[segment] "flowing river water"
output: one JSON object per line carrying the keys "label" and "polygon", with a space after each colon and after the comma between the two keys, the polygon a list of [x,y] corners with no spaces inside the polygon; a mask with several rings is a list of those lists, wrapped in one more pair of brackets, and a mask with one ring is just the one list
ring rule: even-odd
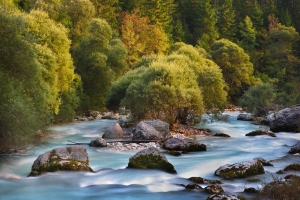
{"label": "flowing river water", "polygon": [[[221,132],[230,135],[230,138],[197,136],[195,139],[200,143],[204,143],[207,147],[207,151],[189,153],[176,157],[165,153],[169,162],[173,164],[178,174],[170,174],[157,170],[126,169],[130,157],[140,150],[122,151],[113,151],[108,148],[96,148],[85,145],[89,156],[89,164],[96,173],[84,172],[63,172],[49,173],[36,177],[27,177],[31,170],[31,166],[38,155],[55,148],[69,146],[68,140],[84,143],[88,143],[93,139],[101,137],[104,132],[105,127],[117,120],[99,120],[49,127],[48,131],[56,135],[49,138],[47,144],[35,147],[34,151],[28,152],[28,156],[8,162],[2,160],[0,164],[0,199],[10,200],[19,199],[25,200],[48,199],[58,200],[63,199],[123,199],[165,200],[172,199],[206,199],[209,195],[202,191],[194,190],[187,190],[179,184],[186,185],[190,183],[188,177],[201,177],[206,179],[221,180],[223,189],[227,192],[237,195],[243,191],[245,187],[259,188],[261,183],[272,179],[272,174],[290,164],[299,162],[300,156],[287,154],[291,146],[300,139],[300,133],[276,132],[277,137],[264,136],[246,137],[246,133],[262,128],[249,122],[236,120],[238,112],[230,112],[229,122],[221,122],[209,124],[200,127],[210,129],[212,134]],[[273,167],[265,167],[265,174],[255,176],[250,178],[259,178],[259,182],[249,182],[249,178],[230,180],[226,180],[214,175],[215,170],[224,165],[248,160],[261,157],[267,160],[272,160]],[[208,185],[200,184],[203,188]]]}

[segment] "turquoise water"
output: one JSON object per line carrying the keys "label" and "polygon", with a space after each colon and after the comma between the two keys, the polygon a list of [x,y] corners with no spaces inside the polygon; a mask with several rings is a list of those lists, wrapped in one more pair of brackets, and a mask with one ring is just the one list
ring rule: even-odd
{"label": "turquoise water", "polygon": [[[263,181],[271,180],[272,174],[289,164],[299,162],[299,156],[286,154],[290,147],[300,139],[300,134],[283,132],[277,133],[275,138],[267,136],[245,137],[246,133],[263,127],[243,121],[236,121],[238,112],[229,113],[230,119],[228,123],[219,123],[209,124],[200,127],[210,129],[212,134],[221,132],[230,135],[230,138],[199,136],[195,138],[199,143],[207,144],[207,152],[195,152],[177,157],[165,154],[169,162],[173,164],[178,174],[170,174],[156,170],[148,170],[126,169],[130,157],[134,155],[138,150],[119,152],[113,151],[108,148],[96,148],[85,145],[89,156],[90,165],[96,173],[80,172],[64,172],[48,173],[38,177],[27,177],[34,161],[40,154],[58,147],[65,147],[69,144],[68,140],[83,143],[89,143],[93,138],[101,137],[104,132],[104,128],[116,120],[100,120],[48,127],[48,132],[56,134],[48,138],[48,144],[36,147],[26,157],[6,163],[0,163],[0,199],[10,200],[17,199],[86,199],[164,199],[206,199],[209,195],[202,191],[186,190],[178,184],[190,184],[189,177],[198,176],[208,179],[217,179],[223,182],[222,186],[225,191],[236,195],[243,191],[244,187],[259,187],[262,182],[248,182],[247,179],[224,180],[214,175],[215,170],[222,165],[249,160],[260,156],[268,160],[273,160],[274,167],[265,167],[266,174],[254,176]],[[208,185],[200,184],[203,188]]]}

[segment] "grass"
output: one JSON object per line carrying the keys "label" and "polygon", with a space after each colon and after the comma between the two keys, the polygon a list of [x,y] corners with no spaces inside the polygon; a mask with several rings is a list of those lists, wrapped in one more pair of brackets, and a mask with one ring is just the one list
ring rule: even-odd
{"label": "grass", "polygon": [[251,200],[299,200],[300,198],[300,178],[299,176],[295,176],[289,180],[285,180],[282,178],[277,177],[273,176],[273,180],[271,182],[267,182],[262,184],[263,187],[259,190],[259,194],[254,198]]}

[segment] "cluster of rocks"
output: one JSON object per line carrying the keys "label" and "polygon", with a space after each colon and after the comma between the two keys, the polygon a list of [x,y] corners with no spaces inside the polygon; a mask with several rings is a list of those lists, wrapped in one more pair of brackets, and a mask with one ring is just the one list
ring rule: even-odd
{"label": "cluster of rocks", "polygon": [[113,143],[108,143],[108,147],[111,147],[111,150],[118,151],[126,151],[130,150],[145,149],[152,147],[159,149],[160,148],[160,144],[155,142],[143,143],[131,143],[115,142],[111,142]]}
{"label": "cluster of rocks", "polygon": [[100,113],[99,111],[89,111],[89,112],[82,116],[79,116],[75,117],[75,121],[87,121],[103,119],[119,120],[128,118],[129,117],[125,114],[126,115],[121,115],[117,113],[109,112]]}

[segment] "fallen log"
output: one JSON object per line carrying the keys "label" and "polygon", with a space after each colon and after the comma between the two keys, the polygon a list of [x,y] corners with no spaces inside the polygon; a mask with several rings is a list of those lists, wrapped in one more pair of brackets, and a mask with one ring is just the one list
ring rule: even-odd
{"label": "fallen log", "polygon": [[[105,141],[108,143],[113,143],[117,142],[126,143],[146,143],[155,142],[159,143],[163,141],[164,140],[120,140],[118,141]],[[79,143],[68,140],[66,141],[70,142],[74,144],[67,144],[70,145],[89,145],[89,143]]]}

